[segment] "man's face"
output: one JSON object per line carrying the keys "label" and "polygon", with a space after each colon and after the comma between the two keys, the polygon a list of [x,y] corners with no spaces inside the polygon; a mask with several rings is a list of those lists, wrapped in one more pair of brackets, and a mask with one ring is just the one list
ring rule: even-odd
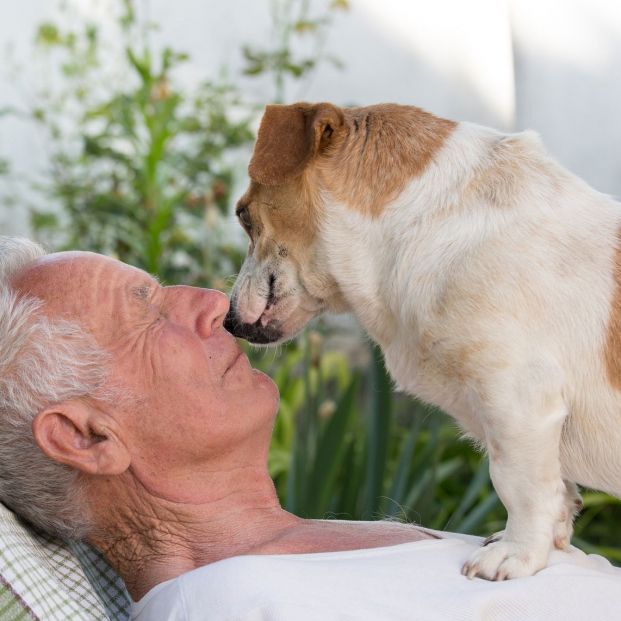
{"label": "man's face", "polygon": [[252,368],[233,337],[222,326],[228,307],[226,295],[216,291],[180,286],[163,287],[143,271],[97,254],[73,252],[45,256],[19,275],[13,284],[24,293],[30,293],[44,300],[44,312],[50,316],[77,321],[112,355],[112,377],[130,393],[118,404],[105,407],[119,424],[132,457],[131,468],[146,485],[156,485],[162,476],[174,480],[188,476],[191,470],[203,468],[213,459],[229,460],[232,468],[264,463],[278,400],[277,388],[268,377]]}

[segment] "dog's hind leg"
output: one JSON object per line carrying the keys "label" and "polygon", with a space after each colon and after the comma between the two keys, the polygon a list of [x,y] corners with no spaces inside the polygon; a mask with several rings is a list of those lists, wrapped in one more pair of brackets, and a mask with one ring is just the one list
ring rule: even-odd
{"label": "dog's hind leg", "polygon": [[570,543],[573,530],[573,525],[574,519],[578,512],[582,509],[583,503],[577,486],[575,483],[565,480],[564,508],[554,527],[553,539],[554,547],[558,549],[564,549],[568,547]]}
{"label": "dog's hind leg", "polygon": [[556,535],[561,545],[569,535],[566,502],[568,491],[562,478],[559,451],[561,432],[567,413],[561,394],[559,373],[551,372],[535,377],[533,370],[542,371],[541,364],[530,365],[520,374],[513,370],[483,391],[481,417],[484,423],[486,442],[490,458],[490,471],[493,484],[508,513],[506,529],[498,539],[479,549],[464,566],[463,573],[471,578],[476,576],[493,580],[499,580],[530,575],[544,567]]}

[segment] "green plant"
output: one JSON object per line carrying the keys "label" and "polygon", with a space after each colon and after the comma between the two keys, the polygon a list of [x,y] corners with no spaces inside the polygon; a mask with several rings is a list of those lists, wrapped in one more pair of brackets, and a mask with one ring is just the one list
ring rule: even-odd
{"label": "green plant", "polygon": [[[342,66],[339,60],[325,52],[326,38],[332,24],[333,14],[338,11],[345,11],[349,9],[349,0],[330,0],[318,14],[312,14],[311,0],[270,0],[271,10],[272,32],[269,38],[270,44],[263,47],[246,45],[242,47],[245,63],[244,73],[249,76],[269,75],[273,81],[274,103],[283,103],[286,98],[287,79],[295,81],[307,80],[322,63],[327,62],[337,67]],[[299,45],[307,43],[307,51],[294,51]]]}
{"label": "green plant", "polygon": [[[117,22],[117,38],[122,44],[119,56],[121,79],[102,91],[101,84],[107,79],[98,29],[92,23],[66,32],[50,22],[39,25],[36,45],[58,55],[64,83],[60,91],[44,91],[30,115],[47,132],[52,171],[38,188],[62,206],[61,212],[43,208],[33,208],[31,221],[34,232],[57,248],[86,248],[112,255],[146,270],[169,282],[223,285],[218,275],[236,271],[241,253],[223,225],[229,207],[234,170],[230,153],[251,141],[250,121],[254,110],[243,104],[234,87],[224,82],[205,82],[189,93],[175,86],[174,73],[187,56],[170,48],[154,51],[128,0],[124,0]],[[71,126],[67,121],[67,110],[73,116]]]}
{"label": "green plant", "polygon": [[[0,157],[0,181],[11,181],[11,168],[9,160],[4,157]],[[11,196],[9,192],[3,191],[0,195],[0,206],[4,206],[8,212],[14,203],[14,197]],[[4,108],[0,108],[0,122],[6,116],[12,112],[11,108],[6,107]]]}

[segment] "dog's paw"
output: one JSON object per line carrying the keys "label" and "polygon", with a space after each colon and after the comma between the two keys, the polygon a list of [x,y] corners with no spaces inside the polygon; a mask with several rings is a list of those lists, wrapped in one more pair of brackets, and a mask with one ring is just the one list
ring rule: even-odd
{"label": "dog's paw", "polygon": [[497,581],[533,575],[536,572],[544,567],[547,560],[549,549],[545,546],[513,542],[500,539],[491,541],[476,551],[464,565],[462,569],[462,574],[470,579],[477,577]]}

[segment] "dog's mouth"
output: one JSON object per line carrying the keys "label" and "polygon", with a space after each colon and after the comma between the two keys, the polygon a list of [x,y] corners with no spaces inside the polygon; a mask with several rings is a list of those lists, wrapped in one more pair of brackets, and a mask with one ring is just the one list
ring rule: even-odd
{"label": "dog's mouth", "polygon": [[260,318],[254,323],[245,323],[240,320],[232,306],[228,312],[224,322],[224,328],[231,333],[234,337],[242,338],[253,344],[257,344],[261,345],[274,343],[280,340],[283,336],[282,330],[279,328],[277,323],[273,321],[263,325]]}
{"label": "dog's mouth", "polygon": [[[314,317],[325,310],[325,302],[312,297],[300,283],[276,294],[275,277],[270,275],[268,282],[269,291],[267,296],[262,300],[264,305],[256,303],[254,313],[240,312],[238,295],[234,293],[231,297],[231,304],[224,322],[224,328],[236,337],[246,339],[250,344],[265,345],[280,343],[291,339]],[[260,308],[262,312],[257,316]]]}

